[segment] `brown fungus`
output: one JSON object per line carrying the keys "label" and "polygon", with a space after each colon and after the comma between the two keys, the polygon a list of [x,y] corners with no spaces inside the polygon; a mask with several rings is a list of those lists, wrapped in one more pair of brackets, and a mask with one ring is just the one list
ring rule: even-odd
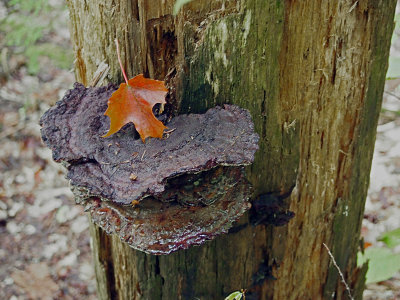
{"label": "brown fungus", "polygon": [[101,137],[109,128],[109,118],[103,115],[107,107],[107,100],[115,90],[114,86],[95,88],[86,88],[80,84],[75,84],[74,89],[67,92],[63,99],[45,113],[41,119],[43,141],[53,152],[53,159],[66,165],[68,172],[67,177],[76,196],[76,201],[84,206],[90,212],[93,221],[109,233],[115,233],[132,247],[153,254],[165,254],[203,242],[227,231],[238,218],[249,208],[250,186],[243,174],[243,167],[250,164],[258,147],[258,136],[254,131],[249,112],[236,106],[226,105],[208,110],[205,114],[193,114],[176,116],[167,125],[169,130],[164,139],[148,139],[145,144],[139,139],[132,123],[128,124],[118,133],[108,138]]}

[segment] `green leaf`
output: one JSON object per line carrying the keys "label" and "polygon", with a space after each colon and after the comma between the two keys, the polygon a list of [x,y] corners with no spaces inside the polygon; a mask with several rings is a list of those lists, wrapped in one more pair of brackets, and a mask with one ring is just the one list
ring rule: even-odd
{"label": "green leaf", "polygon": [[187,3],[191,2],[193,0],[176,0],[173,10],[173,14],[174,16],[177,15],[177,14],[182,6]]}
{"label": "green leaf", "polygon": [[361,252],[358,253],[357,258],[357,265],[360,266],[368,261],[368,270],[366,276],[366,284],[370,283],[383,281],[388,279],[392,277],[396,272],[400,270],[400,254],[393,253],[390,249],[386,248],[378,248],[370,247],[365,250],[364,256]]}
{"label": "green leaf", "polygon": [[400,76],[400,57],[389,57],[389,65],[388,70],[386,76],[387,79],[395,78],[399,78]]}
{"label": "green leaf", "polygon": [[242,298],[242,293],[238,291],[231,293],[230,295],[225,298],[225,300],[241,300]]}
{"label": "green leaf", "polygon": [[381,236],[379,240],[385,243],[388,247],[393,248],[399,245],[400,245],[400,228],[397,228],[397,229],[387,232]]}

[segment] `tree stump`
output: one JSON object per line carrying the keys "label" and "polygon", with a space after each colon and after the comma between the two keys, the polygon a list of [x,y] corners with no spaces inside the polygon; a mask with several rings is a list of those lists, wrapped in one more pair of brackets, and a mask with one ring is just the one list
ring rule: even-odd
{"label": "tree stump", "polygon": [[[245,213],[228,235],[221,235],[209,243],[163,256],[148,255],[131,249],[117,237],[107,235],[96,225],[91,226],[99,299],[222,299],[235,290],[247,289],[246,299],[348,299],[347,292],[323,244],[330,248],[356,299],[361,299],[366,268],[359,269],[356,263],[361,225],[376,131],[386,72],[396,1],[378,0],[281,1],[271,0],[196,0],[186,4],[176,16],[171,15],[175,0],[151,1],[136,0],[128,1],[68,0],[71,20],[71,32],[76,60],[75,68],[77,81],[90,85],[101,67],[107,65],[110,71],[101,78],[114,83],[122,81],[114,45],[115,37],[120,41],[122,61],[130,77],[142,72],[152,78],[166,81],[169,88],[168,100],[172,114],[187,113],[204,113],[209,108],[229,102],[249,110],[260,139],[254,163],[245,169],[253,188],[253,204],[265,212],[278,205],[279,212],[276,216],[255,212]],[[292,215],[289,210],[296,214],[286,226],[273,226],[287,221]]]}

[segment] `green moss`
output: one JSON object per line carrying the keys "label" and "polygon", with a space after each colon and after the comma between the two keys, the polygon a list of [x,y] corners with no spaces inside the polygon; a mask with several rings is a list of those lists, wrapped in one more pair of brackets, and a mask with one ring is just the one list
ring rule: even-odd
{"label": "green moss", "polygon": [[184,84],[181,112],[191,112],[200,113],[213,106],[230,103],[246,108],[250,111],[255,125],[255,129],[260,135],[260,149],[257,153],[255,162],[249,169],[249,176],[258,193],[263,193],[279,190],[286,190],[294,184],[297,173],[293,166],[298,166],[298,131],[295,125],[285,131],[279,117],[279,64],[278,60],[281,44],[281,38],[283,30],[283,8],[279,2],[273,1],[267,3],[256,1],[249,1],[243,13],[232,14],[212,22],[207,27],[200,42],[195,46],[187,42],[185,50],[189,72]]}

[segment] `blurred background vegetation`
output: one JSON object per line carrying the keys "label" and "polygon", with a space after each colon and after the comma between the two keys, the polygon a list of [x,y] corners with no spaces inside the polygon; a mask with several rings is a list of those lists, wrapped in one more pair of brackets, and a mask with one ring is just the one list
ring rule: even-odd
{"label": "blurred background vegetation", "polygon": [[[71,49],[64,44],[57,36],[65,34],[66,27],[60,28],[60,23],[55,21],[66,16],[66,6],[65,2],[45,0],[11,0],[3,2],[6,8],[7,14],[0,17],[0,31],[2,35],[1,53],[0,60],[3,75],[7,74],[21,64],[25,64],[30,74],[34,75],[38,74],[41,68],[41,63],[45,57],[56,66],[63,69],[67,69],[72,67],[73,57]],[[8,62],[12,55],[19,57],[16,61],[16,65],[9,65]]]}

